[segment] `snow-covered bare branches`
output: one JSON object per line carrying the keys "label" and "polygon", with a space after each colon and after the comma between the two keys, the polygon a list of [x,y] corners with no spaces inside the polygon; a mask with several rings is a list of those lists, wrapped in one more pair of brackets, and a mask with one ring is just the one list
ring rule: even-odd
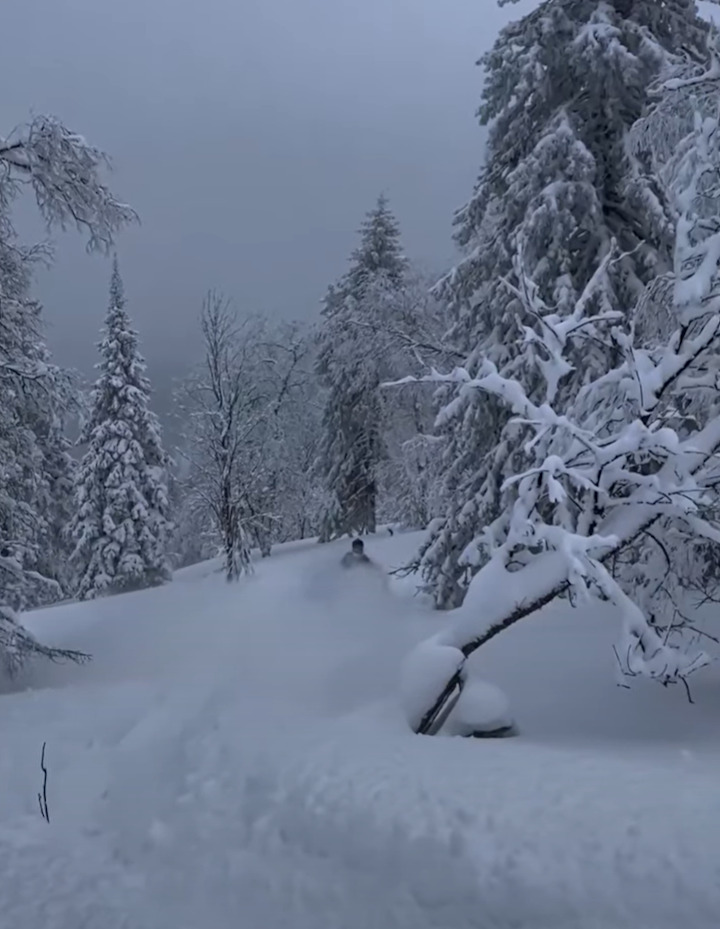
{"label": "snow-covered bare branches", "polygon": [[201,323],[205,349],[205,360],[189,377],[180,392],[179,401],[185,424],[185,441],[179,452],[185,463],[183,512],[193,522],[206,513],[220,542],[228,581],[251,569],[251,548],[255,543],[264,555],[270,554],[272,543],[283,536],[285,520],[304,522],[305,514],[296,512],[310,468],[316,440],[310,437],[310,448],[303,453],[303,444],[309,437],[302,428],[313,419],[312,399],[306,394],[309,343],[297,325],[289,323],[273,327],[260,316],[239,317],[228,300],[211,291],[203,304]]}
{"label": "snow-covered bare branches", "polygon": [[244,345],[238,338],[238,320],[229,303],[221,294],[210,291],[205,298],[199,320],[204,343],[204,361],[201,368],[184,384],[182,402],[190,418],[187,450],[195,493],[202,495],[222,542],[225,572],[228,580],[235,580],[251,567],[249,536],[241,520],[238,490],[240,457],[242,443],[245,363]]}
{"label": "snow-covered bare branches", "polygon": [[8,224],[10,203],[25,184],[31,186],[38,206],[49,228],[57,227],[63,229],[72,224],[87,237],[88,249],[106,251],[111,248],[115,235],[124,225],[137,219],[135,212],[127,205],[117,200],[101,180],[101,170],[109,165],[108,157],[78,134],[70,130],[53,116],[38,116],[0,141],[0,210],[4,224]]}

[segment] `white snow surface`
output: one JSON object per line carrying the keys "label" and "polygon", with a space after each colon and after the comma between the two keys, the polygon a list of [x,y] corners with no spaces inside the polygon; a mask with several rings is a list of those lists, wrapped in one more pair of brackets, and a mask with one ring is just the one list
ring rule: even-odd
{"label": "white snow surface", "polygon": [[[24,929],[536,929],[715,929],[720,911],[720,680],[715,666],[695,678],[691,706],[681,691],[641,682],[630,691],[616,687],[611,646],[617,622],[608,613],[550,609],[519,623],[480,650],[468,663],[472,675],[506,692],[521,735],[494,741],[412,735],[401,708],[401,664],[412,648],[450,622],[412,596],[412,584],[369,572],[346,572],[337,565],[344,546],[297,543],[258,563],[256,576],[228,586],[212,563],[189,569],[164,588],[40,611],[24,619],[46,642],[90,650],[95,660],[86,667],[35,665],[20,690],[0,695],[0,925]],[[388,567],[401,564],[419,542],[416,535],[367,541],[368,554]],[[48,824],[39,816],[40,750],[46,741]]]}
{"label": "white snow surface", "polygon": [[475,732],[484,732],[488,733],[513,726],[514,721],[510,709],[508,698],[499,687],[481,680],[470,679],[464,687],[446,723],[446,730],[456,735],[470,735]]}

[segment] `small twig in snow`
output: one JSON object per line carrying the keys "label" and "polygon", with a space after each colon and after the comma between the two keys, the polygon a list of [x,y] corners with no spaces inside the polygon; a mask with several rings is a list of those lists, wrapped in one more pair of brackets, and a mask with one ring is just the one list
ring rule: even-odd
{"label": "small twig in snow", "polygon": [[41,792],[38,793],[38,800],[41,814],[43,818],[48,824],[50,821],[47,799],[47,788],[48,772],[45,761],[46,742],[43,742],[41,757],[41,769],[43,773],[43,783]]}

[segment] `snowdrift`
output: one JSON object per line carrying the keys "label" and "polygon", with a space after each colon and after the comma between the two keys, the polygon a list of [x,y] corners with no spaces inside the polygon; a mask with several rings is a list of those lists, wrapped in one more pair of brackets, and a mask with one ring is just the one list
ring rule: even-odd
{"label": "snowdrift", "polygon": [[[621,690],[613,679],[613,616],[554,609],[519,624],[472,656],[472,674],[507,694],[522,737],[490,741],[412,736],[403,717],[400,668],[414,646],[441,630],[448,617],[430,612],[407,582],[372,572],[341,572],[337,564],[345,546],[291,545],[257,566],[257,575],[230,587],[209,563],[183,572],[167,587],[81,605],[68,604],[25,617],[32,630],[50,644],[81,648],[95,655],[89,667],[35,665],[19,691],[0,696],[0,897],[6,924],[41,929],[164,929],[253,926],[271,929],[460,929],[519,926],[548,929],[712,929],[720,911],[720,793],[716,781],[720,762],[720,681],[714,668],[694,680],[694,707],[681,693],[649,684]],[[368,542],[368,552],[386,566],[401,564],[418,539],[399,535]],[[49,825],[38,812],[42,742],[47,744]]]}

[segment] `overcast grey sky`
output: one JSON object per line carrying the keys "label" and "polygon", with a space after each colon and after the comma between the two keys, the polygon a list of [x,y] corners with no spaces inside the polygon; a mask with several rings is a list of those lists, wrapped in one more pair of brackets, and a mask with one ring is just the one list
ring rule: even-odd
{"label": "overcast grey sky", "polygon": [[[197,346],[195,322],[202,295],[210,285],[226,292],[243,309],[304,318],[314,315],[327,284],[342,271],[359,222],[380,191],[387,192],[401,222],[408,254],[440,269],[455,255],[451,240],[451,213],[470,193],[482,157],[483,135],[474,118],[482,77],[473,62],[492,43],[501,24],[535,5],[529,0],[498,10],[494,0],[119,0],[4,0],[0,125],[6,131],[33,112],[52,112],[111,154],[115,165],[111,187],[139,211],[143,225],[120,236],[118,251],[132,313],[155,378],[163,381],[183,368]],[[51,328],[50,342],[59,360],[88,370],[107,301],[108,261],[85,255],[80,237],[70,233],[58,241],[58,261],[38,284]]]}

